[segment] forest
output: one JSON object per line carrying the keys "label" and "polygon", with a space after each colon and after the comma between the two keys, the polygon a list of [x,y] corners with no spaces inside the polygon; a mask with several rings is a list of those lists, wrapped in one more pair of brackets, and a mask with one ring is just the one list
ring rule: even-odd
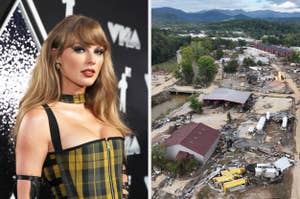
{"label": "forest", "polygon": [[191,37],[182,37],[172,33],[171,32],[166,30],[152,29],[152,65],[166,61],[170,59],[176,55],[176,51],[182,46],[188,45],[191,41]]}
{"label": "forest", "polygon": [[[205,32],[206,35],[210,37],[235,37],[239,36],[246,37],[250,37],[258,40],[262,40],[264,43],[276,45],[281,45],[289,47],[292,46],[300,46],[300,20],[280,20],[276,21],[272,20],[254,19],[245,19],[241,20],[234,20],[222,22],[210,23],[183,23],[165,24],[160,26],[156,26],[152,30],[153,37],[152,42],[153,50],[157,51],[156,47],[157,43],[157,31],[163,28],[167,30],[164,35],[166,37],[173,35],[184,34],[189,33],[201,33]],[[158,45],[167,44],[166,47],[171,47],[167,43],[162,43]],[[180,44],[175,42],[172,47],[176,47],[176,44]],[[169,38],[168,41],[172,40],[172,38]],[[160,60],[165,60],[163,59],[157,59]],[[153,55],[158,55],[154,53]]]}

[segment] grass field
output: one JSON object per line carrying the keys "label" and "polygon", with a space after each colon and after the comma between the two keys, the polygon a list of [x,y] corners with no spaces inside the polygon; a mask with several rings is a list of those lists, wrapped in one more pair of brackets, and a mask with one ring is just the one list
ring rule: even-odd
{"label": "grass field", "polygon": [[153,72],[158,71],[163,71],[171,73],[175,70],[177,66],[177,62],[176,57],[174,57],[169,60],[165,62],[153,65],[152,66],[152,70]]}

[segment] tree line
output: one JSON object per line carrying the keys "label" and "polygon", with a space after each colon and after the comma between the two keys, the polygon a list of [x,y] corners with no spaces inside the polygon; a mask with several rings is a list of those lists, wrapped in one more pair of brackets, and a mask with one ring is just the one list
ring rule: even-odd
{"label": "tree line", "polygon": [[176,51],[182,46],[184,46],[190,43],[191,39],[190,37],[185,37],[170,33],[171,32],[167,30],[163,30],[155,29],[156,28],[152,29],[152,63],[153,65],[167,61],[176,55]]}
{"label": "tree line", "polygon": [[[208,36],[216,37],[214,36],[225,37],[248,36],[258,40],[262,39],[264,43],[277,45],[292,46],[300,46],[300,21],[291,21],[283,20],[273,21],[262,19],[245,19],[241,20],[232,20],[223,22],[207,23],[177,23],[168,25],[169,31],[175,34],[182,33],[192,32],[197,33],[204,31]],[[236,33],[238,32],[244,32],[242,33]]]}

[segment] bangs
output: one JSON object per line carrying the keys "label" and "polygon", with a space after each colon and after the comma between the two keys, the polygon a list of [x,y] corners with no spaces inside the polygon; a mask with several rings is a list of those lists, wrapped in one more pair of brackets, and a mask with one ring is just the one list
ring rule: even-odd
{"label": "bangs", "polygon": [[81,44],[86,46],[93,45],[98,45],[102,47],[106,50],[109,48],[109,44],[102,29],[99,25],[98,22],[92,20],[88,21],[84,20],[80,20],[70,30],[70,35],[67,39],[66,37],[65,48],[67,48],[73,46],[76,42],[80,42]]}

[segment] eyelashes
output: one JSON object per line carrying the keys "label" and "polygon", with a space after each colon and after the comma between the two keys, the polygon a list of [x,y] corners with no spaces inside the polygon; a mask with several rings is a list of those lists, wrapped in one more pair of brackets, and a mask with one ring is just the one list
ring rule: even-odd
{"label": "eyelashes", "polygon": [[72,48],[75,52],[80,53],[86,52],[85,51],[85,49],[83,47],[79,46],[75,46]]}
{"label": "eyelashes", "polygon": [[[83,47],[81,46],[75,46],[71,48],[77,53],[83,53],[87,50]],[[94,53],[97,55],[101,55],[106,51],[102,48],[98,48],[94,50]]]}
{"label": "eyelashes", "polygon": [[102,47],[101,49],[97,49],[93,52],[96,54],[100,55],[104,53],[105,51]]}

